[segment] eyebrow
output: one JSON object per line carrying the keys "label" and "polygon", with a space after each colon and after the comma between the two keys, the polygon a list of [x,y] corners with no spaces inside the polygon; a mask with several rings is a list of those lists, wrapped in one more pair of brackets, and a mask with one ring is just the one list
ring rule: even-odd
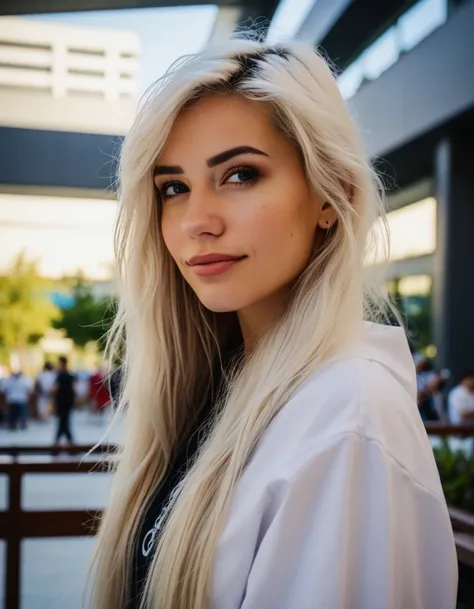
{"label": "eyebrow", "polygon": [[250,146],[239,146],[220,153],[214,156],[207,160],[208,167],[214,167],[227,161],[231,159],[236,156],[243,154],[255,154],[259,155],[268,156],[265,152]]}
{"label": "eyebrow", "polygon": [[[239,146],[222,152],[206,160],[206,164],[211,168],[223,163],[239,155],[246,154],[254,154],[268,156],[265,152],[250,146]],[[172,175],[183,174],[184,172],[183,167],[175,165],[171,166],[158,165],[154,167],[153,175],[154,177],[158,175]]]}

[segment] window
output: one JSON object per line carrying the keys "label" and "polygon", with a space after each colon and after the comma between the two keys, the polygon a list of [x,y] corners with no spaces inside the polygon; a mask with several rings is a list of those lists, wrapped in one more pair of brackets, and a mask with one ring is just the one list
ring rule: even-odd
{"label": "window", "polygon": [[393,27],[388,30],[371,45],[363,54],[364,74],[366,78],[373,80],[377,79],[385,71],[398,61],[399,53],[399,48],[396,28]]}
{"label": "window", "polygon": [[[436,248],[436,200],[432,197],[425,199],[389,213],[386,217],[390,238],[390,262],[432,254]],[[375,249],[368,254],[367,264],[379,264],[384,262],[384,254],[380,242],[377,245],[377,239],[381,240],[379,226],[373,229],[373,236],[375,240]]]}
{"label": "window", "polygon": [[364,78],[364,73],[363,56],[350,65],[338,78],[338,83],[341,93],[345,99],[348,99],[356,93],[360,86]]}
{"label": "window", "polygon": [[406,51],[410,50],[446,21],[447,17],[447,4],[446,0],[421,0],[410,9],[399,19],[398,23],[399,37],[401,50]]}
{"label": "window", "polygon": [[432,323],[433,325],[432,304],[432,278],[428,275],[410,275],[394,279],[388,285],[391,296],[404,319],[409,335],[414,342],[417,349],[422,350],[432,347],[433,340]]}
{"label": "window", "polygon": [[447,0],[420,0],[412,7],[392,26],[366,49],[337,79],[343,98],[348,99],[355,94],[364,80],[374,80],[398,61],[400,54],[413,48],[447,20]]}

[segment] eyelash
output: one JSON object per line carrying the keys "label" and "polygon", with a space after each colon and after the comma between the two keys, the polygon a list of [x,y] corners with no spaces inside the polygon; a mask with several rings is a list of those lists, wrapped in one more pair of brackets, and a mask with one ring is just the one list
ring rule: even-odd
{"label": "eyelash", "polygon": [[[261,176],[261,172],[256,168],[251,166],[242,165],[238,166],[235,166],[226,171],[222,180],[222,185],[230,178],[242,172],[248,172],[252,175],[251,179],[241,182],[233,182],[232,186],[239,188],[244,187],[248,187],[256,183]],[[172,195],[164,195],[165,191],[171,186],[176,185],[183,185],[183,182],[175,181],[167,181],[158,190],[160,196],[163,201],[168,201],[175,198],[181,194],[186,194],[184,193],[179,193]]]}

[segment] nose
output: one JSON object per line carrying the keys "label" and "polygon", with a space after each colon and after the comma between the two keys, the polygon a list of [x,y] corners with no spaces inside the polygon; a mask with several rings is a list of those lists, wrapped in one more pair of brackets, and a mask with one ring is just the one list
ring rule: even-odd
{"label": "nose", "polygon": [[224,219],[222,215],[222,208],[219,204],[218,198],[214,192],[209,188],[197,190],[195,189],[189,194],[185,212],[182,218],[182,229],[184,234],[194,239],[210,238],[221,236],[225,229]]}

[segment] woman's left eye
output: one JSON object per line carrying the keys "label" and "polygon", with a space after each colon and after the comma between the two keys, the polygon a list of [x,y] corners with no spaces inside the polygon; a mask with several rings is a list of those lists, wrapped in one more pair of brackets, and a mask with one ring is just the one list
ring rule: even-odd
{"label": "woman's left eye", "polygon": [[260,173],[257,169],[250,167],[243,166],[241,167],[236,167],[231,169],[227,174],[224,181],[225,184],[246,185],[251,183],[255,181],[260,177]]}

